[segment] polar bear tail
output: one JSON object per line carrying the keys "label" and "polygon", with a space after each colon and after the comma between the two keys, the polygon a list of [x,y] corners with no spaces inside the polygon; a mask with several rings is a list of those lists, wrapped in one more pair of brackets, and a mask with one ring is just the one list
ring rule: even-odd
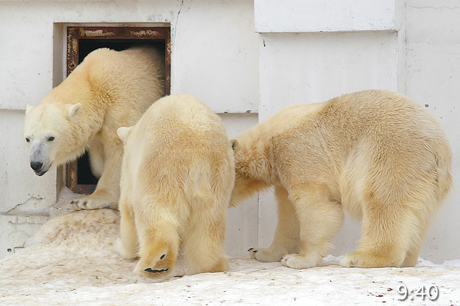
{"label": "polar bear tail", "polygon": [[[436,170],[437,176],[435,179],[435,181],[438,185],[436,189],[437,193],[437,200],[440,204],[443,201],[451,189],[453,184],[452,180],[451,169],[451,158],[452,160],[451,154],[439,154],[435,155],[436,165]],[[450,152],[451,151],[445,151]]]}

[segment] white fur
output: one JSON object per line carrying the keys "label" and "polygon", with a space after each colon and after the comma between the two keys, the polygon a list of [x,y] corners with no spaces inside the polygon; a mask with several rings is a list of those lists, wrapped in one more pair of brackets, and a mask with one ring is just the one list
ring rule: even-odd
{"label": "white fur", "polygon": [[42,175],[53,168],[76,159],[88,149],[92,171],[99,179],[96,189],[92,195],[72,201],[75,209],[94,209],[106,207],[117,208],[119,195],[119,184],[122,153],[122,145],[116,134],[118,127],[134,125],[148,107],[155,101],[164,95],[164,59],[158,50],[148,47],[135,47],[121,52],[105,49],[99,49],[90,53],[84,60],[68,77],[64,82],[55,88],[36,106],[27,106],[24,127],[24,136],[30,149],[30,161],[37,175]]}
{"label": "white fur", "polygon": [[150,107],[134,127],[118,129],[118,134],[125,144],[125,151],[123,159],[121,183],[120,212],[121,216],[120,239],[115,243],[115,248],[119,254],[126,258],[141,257],[134,271],[148,277],[160,277],[172,272],[180,248],[184,250],[190,273],[225,271],[228,267],[227,260],[224,249],[226,226],[226,214],[235,177],[233,154],[225,129],[219,117],[215,114],[201,101],[189,95],[173,95],[161,99]]}
{"label": "white fur", "polygon": [[272,245],[268,248],[250,248],[251,257],[264,261],[279,261],[292,268],[316,267],[332,248],[332,241],[340,229],[344,218],[343,209],[347,209],[353,216],[363,219],[361,241],[356,253],[345,256],[340,263],[345,266],[372,267],[395,266],[414,266],[417,261],[417,256],[432,219],[452,185],[450,170],[452,157],[447,135],[438,121],[422,106],[405,96],[394,92],[374,90],[355,93],[338,97],[323,103],[294,105],[285,108],[270,118],[238,136],[231,142],[235,152],[236,182],[232,197],[232,206],[257,191],[274,185],[278,204],[278,224]]}

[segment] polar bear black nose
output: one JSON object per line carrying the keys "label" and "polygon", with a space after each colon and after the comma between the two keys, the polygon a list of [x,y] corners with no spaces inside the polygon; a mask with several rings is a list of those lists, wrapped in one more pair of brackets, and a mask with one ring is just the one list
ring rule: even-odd
{"label": "polar bear black nose", "polygon": [[35,171],[37,171],[41,169],[43,165],[43,163],[39,162],[31,162],[30,167],[31,165],[31,168]]}

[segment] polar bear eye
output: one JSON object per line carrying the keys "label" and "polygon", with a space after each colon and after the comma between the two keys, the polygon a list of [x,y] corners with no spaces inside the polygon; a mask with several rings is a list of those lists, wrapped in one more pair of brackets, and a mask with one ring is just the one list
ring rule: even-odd
{"label": "polar bear eye", "polygon": [[26,136],[25,141],[29,143],[30,141],[31,140],[27,137]]}
{"label": "polar bear eye", "polygon": [[55,137],[52,136],[47,139],[49,141],[54,141]]}
{"label": "polar bear eye", "polygon": [[165,254],[164,254],[159,258],[162,259],[165,257]]}

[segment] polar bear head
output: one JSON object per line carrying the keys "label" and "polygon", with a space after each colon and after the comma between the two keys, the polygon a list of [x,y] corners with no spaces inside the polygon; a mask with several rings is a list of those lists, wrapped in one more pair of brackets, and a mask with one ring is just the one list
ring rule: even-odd
{"label": "polar bear head", "polygon": [[251,196],[256,192],[269,187],[269,184],[264,180],[269,177],[267,169],[268,162],[264,153],[266,151],[263,146],[260,145],[261,141],[257,138],[251,139],[251,133],[245,133],[238,136],[238,139],[232,139],[230,142],[234,152],[235,170],[235,183],[230,202],[230,207],[236,206],[237,204]]}
{"label": "polar bear head", "polygon": [[74,121],[78,119],[78,115],[82,106],[80,103],[74,104],[65,104],[54,103],[50,104],[40,104],[36,106],[27,105],[23,132],[26,143],[30,151],[30,166],[39,177],[52,168],[74,159],[85,151],[80,149],[75,153],[75,142],[79,135],[75,135]]}

